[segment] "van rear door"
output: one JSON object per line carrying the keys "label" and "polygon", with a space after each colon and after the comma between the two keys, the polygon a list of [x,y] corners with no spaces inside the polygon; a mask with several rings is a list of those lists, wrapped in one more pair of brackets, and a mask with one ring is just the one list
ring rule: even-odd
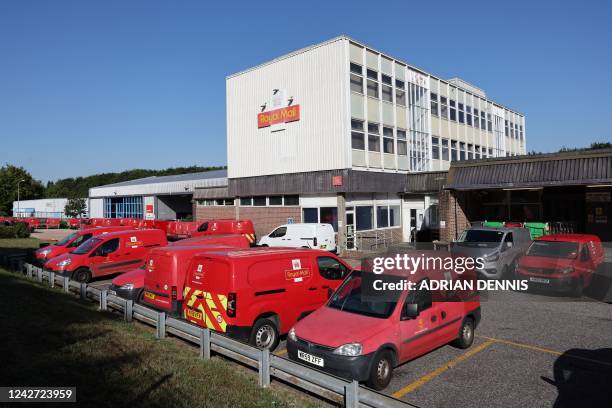
{"label": "van rear door", "polygon": [[172,297],[172,286],[176,284],[176,270],[173,257],[163,251],[151,251],[145,265],[146,272],[145,277],[145,289],[143,297],[143,302],[147,303],[155,307],[170,310],[172,305],[171,303]]}

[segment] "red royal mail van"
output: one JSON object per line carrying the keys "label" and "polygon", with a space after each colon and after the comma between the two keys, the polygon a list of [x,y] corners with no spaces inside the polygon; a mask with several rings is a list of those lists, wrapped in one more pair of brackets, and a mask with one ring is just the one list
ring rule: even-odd
{"label": "red royal mail van", "polygon": [[604,251],[599,237],[587,234],[556,234],[542,236],[536,239],[531,245],[524,256],[519,259],[516,269],[516,276],[522,279],[528,279],[530,287],[537,287],[546,288],[561,292],[569,292],[575,296],[581,296],[584,288],[589,286],[594,272],[604,260]]}
{"label": "red royal mail van", "polygon": [[97,227],[84,230],[78,230],[67,236],[63,239],[54,244],[39,249],[35,251],[35,259],[38,264],[43,265],[46,261],[62,254],[67,253],[76,248],[91,237],[113,232],[129,230],[127,227]]}
{"label": "red royal mail van", "polygon": [[166,235],[163,231],[155,229],[147,230],[132,230],[108,233],[91,238],[72,251],[54,258],[45,263],[44,268],[68,276],[79,282],[89,282],[92,278],[96,277],[127,272],[143,264],[148,253],[152,248],[167,245]]}
{"label": "red royal mail van", "polygon": [[305,249],[251,248],[247,249],[202,254],[193,258],[185,283],[183,309],[183,315],[186,320],[250,343],[258,347],[273,350],[279,342],[279,335],[286,334],[293,324],[325,303],[331,293],[349,272],[351,268],[337,257],[325,251]]}
{"label": "red royal mail van", "polygon": [[[199,252],[208,251],[212,249],[245,248],[249,248],[249,241],[241,235],[223,235],[205,236],[187,239],[170,243],[165,247],[158,250],[176,247],[195,247],[199,248]],[[142,300],[145,283],[145,277],[147,274],[147,268],[139,268],[124,274],[120,275],[113,279],[110,289],[112,294],[116,294],[124,298],[138,301]],[[181,276],[177,281],[177,298],[172,304],[177,304],[182,298],[186,269],[186,264],[185,268],[181,268]],[[157,255],[150,253],[144,265],[147,265]],[[166,310],[165,306],[159,309]],[[177,275],[172,272],[174,278]]]}
{"label": "red royal mail van", "polygon": [[256,241],[256,237],[254,227],[251,220],[220,219],[211,220],[205,221],[199,224],[196,230],[191,232],[190,236],[193,237],[218,234],[242,234],[250,241],[251,245],[255,245]]}
{"label": "red royal mail van", "polygon": [[291,359],[345,378],[367,382],[370,387],[380,390],[389,384],[395,366],[423,355],[441,346],[450,343],[460,348],[467,348],[472,344],[476,327],[480,320],[480,304],[477,291],[461,290],[462,296],[449,292],[433,294],[428,288],[421,288],[421,282],[429,281],[429,274],[418,272],[413,276],[407,271],[396,271],[397,277],[413,281],[421,290],[388,290],[384,293],[376,295],[368,294],[367,287],[381,277],[370,272],[353,271],[333,295],[327,304],[298,322],[289,332],[287,339],[288,354]]}

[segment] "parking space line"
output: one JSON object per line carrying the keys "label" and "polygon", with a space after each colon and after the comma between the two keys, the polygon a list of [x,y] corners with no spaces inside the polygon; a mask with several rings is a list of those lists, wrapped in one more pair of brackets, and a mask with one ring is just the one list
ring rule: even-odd
{"label": "parking space line", "polygon": [[460,363],[464,361],[495,343],[493,340],[489,340],[471,349],[465,353],[449,361],[445,365],[441,366],[394,393],[391,395],[397,399],[401,398],[407,394],[414,391],[448,370]]}
{"label": "parking space line", "polygon": [[[514,346],[535,351],[546,353],[559,356],[565,354],[565,353],[558,351],[524,343],[501,339],[494,338],[485,336],[477,335],[477,337],[490,341]],[[570,354],[566,354],[566,356],[576,359],[600,364],[605,365],[612,366],[612,363],[604,361],[592,359],[580,356]]]}
{"label": "parking space line", "polygon": [[278,351],[280,352],[273,353],[278,356],[282,356],[286,354],[287,354],[287,350],[285,349],[283,350]]}

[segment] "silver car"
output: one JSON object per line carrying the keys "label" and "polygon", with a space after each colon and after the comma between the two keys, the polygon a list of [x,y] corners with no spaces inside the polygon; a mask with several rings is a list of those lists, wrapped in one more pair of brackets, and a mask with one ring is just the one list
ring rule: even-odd
{"label": "silver car", "polygon": [[524,228],[501,228],[479,227],[472,227],[463,231],[458,240],[453,242],[451,248],[452,255],[476,258],[481,257],[484,261],[484,267],[478,270],[479,276],[490,279],[500,279],[503,277],[508,277],[514,270],[518,258],[524,254],[530,245],[532,241],[529,231]]}

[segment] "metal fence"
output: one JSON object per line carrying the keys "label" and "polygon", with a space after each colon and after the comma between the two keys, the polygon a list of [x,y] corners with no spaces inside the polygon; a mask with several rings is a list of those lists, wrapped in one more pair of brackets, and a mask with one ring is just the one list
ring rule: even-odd
{"label": "metal fence", "polygon": [[93,301],[99,303],[99,309],[103,311],[113,311],[122,313],[126,322],[136,320],[155,327],[157,339],[162,339],[169,333],[199,347],[199,357],[204,360],[210,359],[211,351],[256,369],[258,373],[260,387],[268,387],[272,378],[278,379],[337,403],[343,404],[347,407],[416,407],[359,385],[357,381],[348,381],[270,353],[268,350],[262,350],[201,327],[196,326],[182,320],[167,316],[164,312],[160,312],[125,299],[110,294],[106,291],[77,282],[27,263],[20,257],[3,262],[12,269],[25,273],[28,278],[43,283],[48,283],[50,287],[58,287],[64,292],[78,295],[83,300]]}

